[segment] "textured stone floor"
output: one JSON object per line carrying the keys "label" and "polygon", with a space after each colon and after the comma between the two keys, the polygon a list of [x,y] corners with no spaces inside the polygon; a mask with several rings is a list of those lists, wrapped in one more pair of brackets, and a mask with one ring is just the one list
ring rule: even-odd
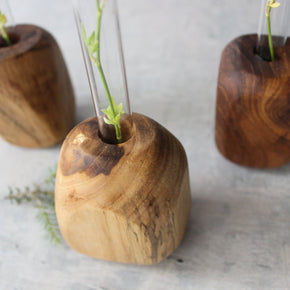
{"label": "textured stone floor", "polygon": [[[26,186],[43,179],[47,172],[47,168],[57,163],[60,147],[37,150],[17,148],[0,139],[0,289],[125,289],[155,289],[290,289],[290,185],[289,181],[290,165],[274,170],[255,170],[237,166],[223,159],[217,151],[214,142],[214,113],[216,84],[219,60],[222,49],[231,39],[242,34],[256,32],[258,22],[260,1],[214,0],[199,1],[195,0],[153,0],[139,1],[119,0],[122,27],[132,109],[149,116],[161,123],[177,136],[184,145],[189,159],[193,206],[187,232],[181,245],[168,259],[157,265],[150,267],[118,264],[89,258],[74,252],[64,245],[56,246],[51,245],[36,218],[37,210],[29,206],[11,205],[4,197],[8,192],[8,186]],[[32,23],[42,26],[54,34],[65,56],[77,95],[78,122],[94,114],[81,53],[69,0],[56,1],[10,0],[17,23]]]}

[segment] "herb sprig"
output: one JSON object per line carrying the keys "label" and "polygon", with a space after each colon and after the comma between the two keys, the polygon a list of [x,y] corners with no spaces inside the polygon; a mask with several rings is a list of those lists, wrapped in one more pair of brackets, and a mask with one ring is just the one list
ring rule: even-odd
{"label": "herb sprig", "polygon": [[7,19],[4,13],[3,14],[1,10],[0,11],[0,33],[8,46],[11,45],[11,42],[8,34],[5,28],[5,24],[7,23]]}
{"label": "herb sprig", "polygon": [[108,101],[109,105],[107,109],[102,109],[102,112],[105,113],[104,122],[115,127],[116,138],[118,143],[122,143],[121,126],[120,124],[121,120],[121,116],[124,112],[123,111],[123,106],[121,102],[118,106],[113,96],[111,95],[110,91],[103,69],[101,61],[100,50],[101,21],[105,4],[107,0],[96,0],[97,12],[97,20],[96,31],[93,31],[89,37],[87,34],[84,25],[82,25],[82,35],[88,51],[90,58],[98,70],[103,84]]}
{"label": "herb sprig", "polygon": [[275,59],[274,50],[273,45],[271,27],[271,23],[270,16],[272,8],[278,8],[280,5],[280,3],[275,0],[266,0],[265,14],[266,16],[267,21],[268,37],[268,41],[270,53],[271,59],[273,62]]}
{"label": "herb sprig", "polygon": [[55,210],[54,195],[54,187],[56,174],[56,170],[49,169],[49,174],[47,178],[40,184],[35,184],[33,187],[27,186],[23,189],[17,188],[9,188],[9,194],[4,198],[16,203],[21,204],[25,202],[33,205],[39,209],[37,217],[39,219],[48,235],[49,238],[52,243],[57,244],[61,243],[62,240],[57,221],[56,216]]}

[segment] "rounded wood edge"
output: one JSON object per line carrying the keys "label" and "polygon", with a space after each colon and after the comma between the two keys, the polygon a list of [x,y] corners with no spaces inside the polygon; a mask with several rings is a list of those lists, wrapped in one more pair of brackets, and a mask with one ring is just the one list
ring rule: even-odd
{"label": "rounded wood edge", "polygon": [[19,40],[11,46],[0,47],[0,62],[4,61],[5,59],[18,57],[18,56],[31,50],[38,44],[44,35],[51,35],[47,31],[38,26],[27,24],[23,24],[13,27],[8,27],[7,30],[8,34],[14,35]]}
{"label": "rounded wood edge", "polygon": [[262,170],[279,168],[289,164],[290,163],[290,159],[285,158],[281,158],[280,160],[275,159],[273,160],[263,160],[262,162],[255,159],[255,156],[251,156],[251,158],[247,157],[248,158],[236,158],[234,154],[228,152],[228,151],[224,150],[223,142],[220,141],[217,132],[215,132],[215,140],[216,146],[219,152],[225,159],[234,164],[238,166],[242,166],[247,168],[251,168],[260,169]]}
{"label": "rounded wood edge", "polygon": [[283,47],[276,47],[275,50],[276,60],[273,62],[264,60],[259,56],[255,52],[257,40],[257,34],[248,34],[237,37],[227,44],[222,53],[220,65],[220,69],[225,67],[226,63],[230,61],[233,66],[236,70],[244,71],[251,74],[262,77],[273,78],[285,78],[290,77],[290,39],[289,37]]}
{"label": "rounded wood edge", "polygon": [[[125,143],[114,145],[105,143],[98,137],[96,118],[91,118],[76,126],[68,135],[62,147],[56,181],[55,191],[57,216],[61,231],[67,243],[75,250],[86,255],[101,259],[125,263],[145,265],[157,264],[171,254],[179,245],[183,238],[190,213],[191,205],[191,199],[187,159],[183,146],[170,132],[153,120],[142,115],[134,113],[132,117],[136,128],[135,134]],[[138,257],[122,255],[118,258],[112,257],[106,245],[105,253],[88,250],[87,236],[83,246],[78,237],[77,228],[81,228],[91,222],[96,223],[95,218],[102,220],[107,215],[112,218],[105,218],[105,225],[109,221],[111,226],[116,218],[118,224],[125,225],[124,230],[117,230],[130,235],[126,251],[131,247],[138,253]],[[95,169],[93,173],[90,168],[82,169],[89,163],[89,159],[84,163],[73,164],[74,159],[66,149],[66,143],[78,145],[79,141],[84,142],[86,138],[96,138],[97,142],[93,145],[101,146],[102,150],[93,152],[105,156],[112,153],[108,148],[114,149],[115,154],[120,149],[121,158],[118,154],[111,159],[118,161],[106,172]],[[131,178],[128,172],[135,175],[137,168],[145,169],[146,180],[154,178],[154,183],[144,184],[139,175],[132,189],[130,183]],[[170,154],[163,156],[159,163],[155,156],[163,151],[158,139],[163,133],[170,139],[160,139],[167,142],[164,151],[169,150]],[[113,188],[121,179],[126,181],[128,177],[129,189],[120,196]],[[153,163],[158,165],[158,170],[148,167],[149,163],[144,166],[144,160],[152,160],[150,154],[153,154]],[[164,243],[159,244],[159,233],[156,237],[155,227],[160,228],[164,235]],[[63,163],[67,163],[71,167],[78,166],[78,172],[64,172],[72,168],[63,168]],[[142,149],[137,154],[137,159],[129,152],[139,150],[140,146],[149,147],[149,151]],[[84,156],[77,152],[77,148],[71,148],[79,160]],[[146,136],[147,122],[154,127]],[[90,123],[88,127],[93,133],[86,132],[83,126]],[[167,173],[163,176],[159,176],[165,169]],[[92,239],[94,245],[98,241]],[[128,166],[132,161],[135,165]],[[134,241],[138,235],[139,241]],[[103,234],[98,232],[97,237]],[[145,137],[140,139],[140,134]],[[80,216],[85,218],[85,223]],[[69,157],[65,161],[64,156]],[[92,234],[91,228],[88,233]],[[87,149],[92,149],[89,145]],[[151,143],[150,147],[147,143]],[[168,187],[164,187],[168,183]]]}
{"label": "rounded wood edge", "polygon": [[[130,139],[120,144],[112,144],[104,142],[99,135],[98,126],[98,120],[96,116],[83,121],[74,127],[68,134],[63,143],[61,151],[61,156],[66,156],[66,150],[71,150],[72,145],[81,146],[82,154],[86,154],[94,158],[101,152],[115,159],[114,164],[118,162],[118,161],[124,154],[129,155],[131,150],[139,146],[139,150],[142,146],[144,152],[146,147],[152,146],[152,143],[157,143],[156,139],[161,138],[162,136],[162,132],[166,132],[171,140],[177,143],[179,147],[183,152],[184,156],[186,156],[185,150],[179,140],[166,129],[158,123],[150,118],[141,114],[133,113],[132,116],[133,124],[132,135]],[[79,170],[83,170],[83,168],[76,166],[74,170],[70,167],[69,171],[62,165],[67,161],[61,158],[60,157],[59,165],[62,175],[68,176],[78,172]],[[88,148],[87,146],[86,139],[90,140],[94,145],[93,149],[91,144]],[[111,171],[108,167],[107,175]],[[85,164],[81,164],[81,166],[86,166]],[[88,173],[88,175],[92,175]]]}

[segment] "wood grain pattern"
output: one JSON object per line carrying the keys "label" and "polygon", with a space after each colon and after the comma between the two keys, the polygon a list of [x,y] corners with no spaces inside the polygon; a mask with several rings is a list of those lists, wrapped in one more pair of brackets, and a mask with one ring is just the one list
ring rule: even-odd
{"label": "wood grain pattern", "polygon": [[60,50],[54,38],[46,31],[38,27],[30,25],[18,25],[14,29],[8,28],[8,31],[12,36],[16,43],[12,46],[8,47],[0,47],[0,134],[8,141],[19,146],[30,147],[47,147],[59,143],[66,135],[73,125],[75,110],[74,93],[65,63]]}
{"label": "wood grain pattern", "polygon": [[127,263],[146,264],[157,263],[169,255],[179,244],[184,234],[191,207],[191,201],[187,160],[185,152],[181,144],[170,132],[154,121],[144,116],[137,114],[133,114],[134,134],[127,142],[117,145],[103,143],[98,135],[98,124],[96,118],[89,119],[75,127],[66,138],[62,147],[56,181],[55,201],[57,217],[62,234],[67,243],[78,252],[97,258]]}
{"label": "wood grain pattern", "polygon": [[233,40],[224,50],[222,55],[219,73],[216,109],[216,126],[215,133],[217,146],[220,152],[228,159],[238,164],[252,167],[265,168],[278,167],[290,162],[290,41],[289,37],[284,47],[276,49],[276,61],[272,62],[264,61],[255,54],[256,35],[246,35]]}

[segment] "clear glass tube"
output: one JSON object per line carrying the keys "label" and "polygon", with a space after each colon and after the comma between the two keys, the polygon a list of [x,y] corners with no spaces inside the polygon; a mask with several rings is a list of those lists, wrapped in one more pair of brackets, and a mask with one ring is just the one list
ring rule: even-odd
{"label": "clear glass tube", "polygon": [[261,8],[259,25],[258,32],[257,44],[256,48],[257,52],[260,56],[266,60],[271,60],[271,56],[270,49],[268,31],[270,26],[271,31],[273,47],[275,52],[275,47],[279,47],[283,46],[286,42],[288,33],[290,32],[289,26],[290,26],[290,0],[278,0],[274,2],[280,4],[280,6],[275,8],[270,8],[270,19],[268,24],[266,13],[269,12],[269,8],[265,7],[272,2],[269,0],[261,0]]}
{"label": "clear glass tube", "polygon": [[[7,32],[9,39],[11,42],[12,45],[15,41],[16,43],[15,35],[13,35],[15,27],[14,17],[13,16],[9,4],[8,0],[0,0],[0,12],[6,16],[7,21],[5,24],[5,31]],[[3,39],[3,35],[1,31],[0,36],[0,47],[7,46],[7,44],[5,40]]]}
{"label": "clear glass tube", "polygon": [[121,143],[126,141],[131,137],[132,131],[132,121],[124,60],[119,22],[117,5],[116,0],[73,0],[74,11],[85,62],[90,86],[94,104],[99,123],[100,135],[105,142],[110,143]]}

